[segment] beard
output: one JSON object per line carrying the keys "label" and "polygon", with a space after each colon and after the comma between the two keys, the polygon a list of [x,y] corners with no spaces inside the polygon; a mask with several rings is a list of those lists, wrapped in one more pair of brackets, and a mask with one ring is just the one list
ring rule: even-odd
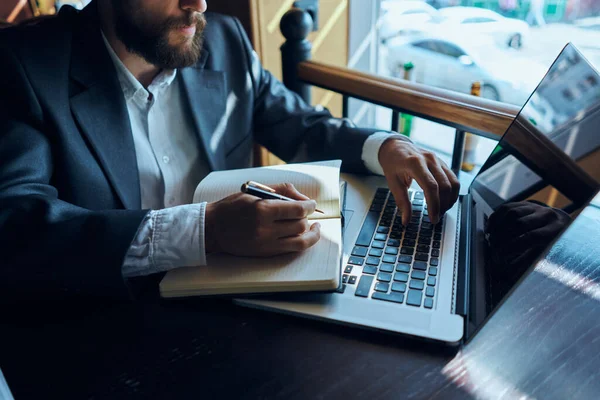
{"label": "beard", "polygon": [[[118,0],[112,0],[115,22],[115,32],[118,38],[130,53],[139,55],[149,63],[163,69],[176,69],[194,65],[199,59],[203,45],[203,32],[207,22],[201,13],[189,13],[180,18],[171,17],[158,22],[150,21],[140,8],[131,6],[132,1]],[[196,31],[192,37],[187,37],[182,41],[176,44],[171,44],[169,40],[170,35],[173,31],[186,26],[196,26]]]}

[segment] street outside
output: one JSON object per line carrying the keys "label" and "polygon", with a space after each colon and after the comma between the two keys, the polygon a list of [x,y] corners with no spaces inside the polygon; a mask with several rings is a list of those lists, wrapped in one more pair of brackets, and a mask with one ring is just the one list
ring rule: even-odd
{"label": "street outside", "polygon": [[[530,34],[520,50],[506,49],[506,68],[511,68],[511,58],[524,57],[539,63],[548,69],[563,48],[568,42],[572,42],[596,68],[600,70],[600,17],[579,20],[572,24],[560,23],[553,23],[540,27],[530,27]],[[423,146],[444,154],[448,158],[452,151],[454,139],[454,129],[421,119],[414,119],[411,134],[412,139]],[[479,137],[475,163],[481,165],[495,146],[495,141]],[[380,128],[389,129],[391,114],[388,110],[378,109],[376,120]],[[536,78],[538,83],[542,78],[543,74]]]}

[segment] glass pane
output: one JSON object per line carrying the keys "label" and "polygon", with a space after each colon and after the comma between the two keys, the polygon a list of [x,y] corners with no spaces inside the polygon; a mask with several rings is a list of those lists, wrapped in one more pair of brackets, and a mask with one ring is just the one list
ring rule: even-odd
{"label": "glass pane", "polygon": [[[382,0],[382,9],[388,10],[386,18],[379,18],[379,32],[392,32],[379,44],[378,59],[379,72],[383,75],[399,79],[408,79],[419,83],[468,94],[476,80],[482,84],[481,97],[522,107],[564,46],[572,41],[593,64],[600,67],[600,1],[528,0]],[[592,76],[588,80],[562,89],[555,96],[575,104],[600,83]],[[537,120],[558,122],[556,112],[541,100],[532,98],[532,107],[536,106]],[[427,124],[415,122],[412,135],[428,147],[441,146],[435,141],[440,137],[427,132],[420,134],[420,129],[428,129]],[[416,19],[411,10],[422,10],[424,5],[431,6],[428,19]],[[404,68],[409,62],[414,68],[407,73]]]}

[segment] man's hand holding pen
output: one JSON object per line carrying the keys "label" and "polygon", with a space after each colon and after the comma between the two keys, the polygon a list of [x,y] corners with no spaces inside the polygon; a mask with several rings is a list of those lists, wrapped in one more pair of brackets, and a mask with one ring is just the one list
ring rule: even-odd
{"label": "man's hand holding pen", "polygon": [[244,193],[240,193],[229,196],[217,202],[207,204],[205,226],[206,249],[207,253],[220,252],[243,256],[270,256],[304,250],[314,245],[320,239],[320,224],[316,223],[309,225],[307,217],[316,211],[316,202],[297,191],[292,184],[278,184],[270,187],[278,194],[297,201],[289,201],[274,199],[264,199]]}

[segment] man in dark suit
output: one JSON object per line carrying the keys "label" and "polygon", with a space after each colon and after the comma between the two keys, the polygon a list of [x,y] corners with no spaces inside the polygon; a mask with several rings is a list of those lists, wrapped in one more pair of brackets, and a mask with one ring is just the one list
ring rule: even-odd
{"label": "man in dark suit", "polygon": [[257,141],[286,161],[342,158],[344,170],[357,173],[384,173],[406,219],[411,213],[406,189],[415,178],[424,190],[433,223],[458,197],[458,182],[450,170],[431,153],[419,150],[399,135],[356,128],[350,121],[335,119],[325,110],[309,107],[263,69],[236,19],[207,13],[205,0],[95,0],[81,12],[66,7],[57,17],[35,25],[8,29],[0,33],[0,294],[7,299],[72,294],[127,295],[127,278],[157,273],[181,266],[202,264],[208,251],[264,256],[306,249],[319,239],[318,224],[309,229],[306,218],[316,205],[287,184],[276,188],[301,202],[261,201],[241,193],[212,204],[190,204],[196,184],[210,171],[250,166],[253,141]]}

